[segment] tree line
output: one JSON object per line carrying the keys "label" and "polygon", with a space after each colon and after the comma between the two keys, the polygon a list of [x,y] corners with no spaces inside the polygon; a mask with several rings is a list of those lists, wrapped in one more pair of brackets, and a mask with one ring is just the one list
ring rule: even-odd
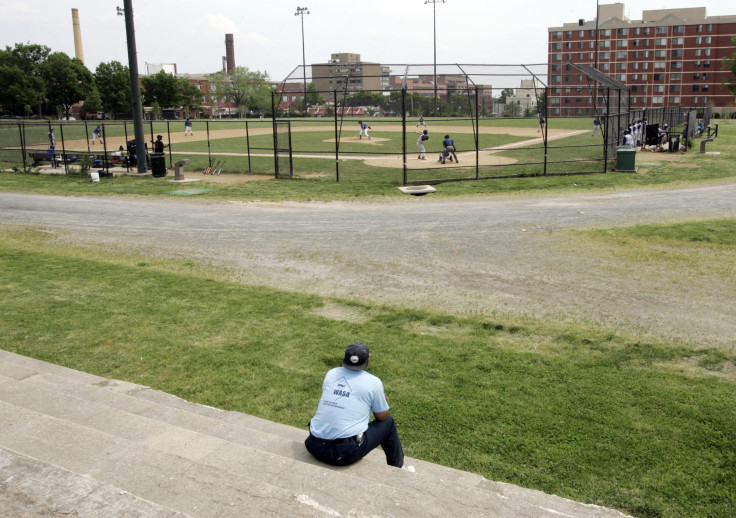
{"label": "tree line", "polygon": [[[100,63],[93,74],[78,58],[71,58],[63,52],[52,52],[47,46],[29,43],[19,44],[0,50],[0,104],[4,113],[25,117],[49,115],[69,118],[72,105],[82,102],[81,115],[93,114],[102,111],[123,116],[132,116],[132,99],[129,68],[117,61]],[[160,115],[162,108],[182,109],[187,113],[195,111],[205,103],[234,105],[241,116],[248,110],[270,110],[272,89],[266,73],[251,71],[245,67],[236,67],[234,74],[227,76],[221,72],[206,75],[210,87],[205,92],[187,79],[162,71],[154,75],[141,77],[141,95],[143,105],[152,107],[154,114]]]}

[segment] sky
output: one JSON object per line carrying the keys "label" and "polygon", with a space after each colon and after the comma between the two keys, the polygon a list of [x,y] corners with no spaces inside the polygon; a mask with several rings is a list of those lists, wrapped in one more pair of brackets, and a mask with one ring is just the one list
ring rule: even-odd
{"label": "sky", "polygon": [[[425,4],[424,0],[301,0],[297,1],[269,0],[133,0],[139,72],[145,73],[145,63],[176,63],[178,73],[212,73],[221,70],[227,32],[234,35],[236,65],[267,73],[271,80],[279,81],[294,73],[301,76],[302,52],[301,17],[295,15],[297,6],[308,7],[309,14],[303,16],[306,64],[327,62],[333,52],[359,53],[363,61],[391,64],[407,63],[432,65],[434,58],[433,17],[436,16],[436,63],[495,64],[522,64],[545,63],[547,59],[547,29],[582,19],[594,20],[597,4],[592,0],[574,2],[542,0],[519,0],[500,2],[485,0],[448,0]],[[0,49],[20,43],[41,44],[75,57],[71,8],[78,8],[86,66],[93,72],[99,63],[116,60],[128,66],[124,16],[117,16],[117,7],[123,7],[123,0],[4,0],[0,22]],[[736,15],[732,2],[725,0],[633,0],[624,2],[629,19],[641,19],[643,10],[695,7],[706,7],[709,16]]]}

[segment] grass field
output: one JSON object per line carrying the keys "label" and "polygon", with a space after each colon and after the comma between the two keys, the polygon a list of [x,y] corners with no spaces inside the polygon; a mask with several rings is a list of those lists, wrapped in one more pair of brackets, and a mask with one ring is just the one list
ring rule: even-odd
{"label": "grass field", "polygon": [[[733,517],[736,510],[736,350],[719,350],[603,330],[587,322],[565,323],[522,316],[464,317],[279,291],[235,283],[194,261],[126,255],[95,247],[77,248],[65,245],[46,232],[5,226],[0,233],[0,332],[2,348],[83,371],[151,386],[196,402],[246,413],[304,428],[315,409],[324,370],[338,362],[341,348],[358,337],[373,346],[372,371],[384,380],[408,455],[577,500],[612,507],[638,517]],[[722,155],[677,154],[665,160],[657,154],[638,153],[639,172],[567,177],[524,178],[443,184],[432,197],[505,195],[530,196],[575,192],[594,193],[734,181],[735,126],[722,125],[718,139],[709,147]],[[226,184],[208,183],[204,200],[393,201],[399,196],[397,172],[391,169],[344,160],[348,172],[338,184],[322,159],[299,159],[296,179]],[[634,256],[665,268],[669,259],[661,250],[675,250],[680,258],[736,254],[736,221],[730,219],[585,231],[581,237],[622,257]],[[0,172],[1,190],[66,195],[165,197],[179,187],[162,179],[122,177],[96,183],[64,176]],[[726,273],[733,263],[719,265]]]}
{"label": "grass field", "polygon": [[[325,369],[339,362],[341,350],[357,336],[374,346],[371,370],[384,380],[408,455],[481,474],[487,477],[618,509],[638,517],[731,517],[736,507],[736,353],[615,334],[584,323],[572,324],[521,318],[465,318],[278,291],[230,282],[192,261],[142,258],[93,248],[77,249],[51,242],[51,235],[42,232],[6,229],[0,237],[0,328],[4,349],[95,374],[147,385],[206,405],[240,411],[303,428],[314,411]],[[651,234],[664,243],[735,249],[736,220],[596,231],[590,238],[626,250],[634,242],[643,248]]]}

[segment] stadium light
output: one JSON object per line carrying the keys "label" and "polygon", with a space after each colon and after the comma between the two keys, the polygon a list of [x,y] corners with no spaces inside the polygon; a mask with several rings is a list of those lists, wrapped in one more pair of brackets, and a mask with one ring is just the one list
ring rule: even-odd
{"label": "stadium light", "polygon": [[436,2],[445,3],[445,0],[425,0],[424,5],[432,4],[433,8],[433,29],[434,51],[434,116],[437,116],[437,73],[436,43]]}
{"label": "stadium light", "polygon": [[310,14],[307,7],[297,7],[296,9],[295,16],[301,16],[302,47],[303,59],[303,73],[304,91],[304,95],[303,104],[304,102],[303,116],[306,117],[307,115],[307,93],[306,70],[305,52],[304,35],[304,22],[303,20],[304,14]]}

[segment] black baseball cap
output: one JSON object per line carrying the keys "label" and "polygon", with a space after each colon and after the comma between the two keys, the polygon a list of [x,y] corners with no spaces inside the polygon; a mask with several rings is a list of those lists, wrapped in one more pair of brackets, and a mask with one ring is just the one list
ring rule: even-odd
{"label": "black baseball cap", "polygon": [[351,370],[364,370],[367,366],[370,354],[367,345],[361,342],[355,342],[347,347],[342,365],[344,367]]}

